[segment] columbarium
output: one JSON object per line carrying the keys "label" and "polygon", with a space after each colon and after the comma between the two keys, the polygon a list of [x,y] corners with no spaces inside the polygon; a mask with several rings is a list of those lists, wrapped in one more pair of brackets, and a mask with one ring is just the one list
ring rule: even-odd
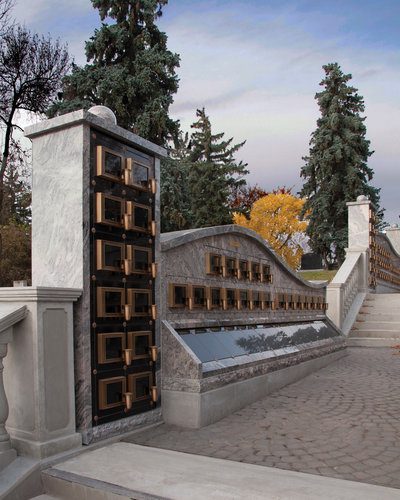
{"label": "columbarium", "polygon": [[307,282],[289,268],[261,237],[252,231],[237,225],[230,225],[161,234],[161,302],[162,332],[161,336],[163,417],[166,422],[186,427],[200,427],[211,423],[287,384],[292,382],[344,355],[345,339],[326,316],[326,285]]}
{"label": "columbarium", "polygon": [[30,126],[26,134],[32,141],[33,152],[32,247],[33,286],[81,288],[83,292],[74,309],[75,388],[77,429],[86,443],[118,430],[159,419],[157,380],[158,365],[157,360],[156,333],[158,285],[157,268],[159,237],[159,211],[157,190],[160,158],[165,156],[165,150],[117,126],[114,114],[107,108],[96,106],[88,112],[81,110]]}
{"label": "columbarium", "polygon": [[[255,232],[235,225],[206,228],[160,235],[159,179],[161,159],[167,151],[119,127],[110,109],[99,106],[86,111],[81,110],[33,125],[26,130],[33,147],[32,251],[32,281],[35,288],[47,287],[49,293],[57,294],[58,289],[72,289],[76,298],[82,292],[74,304],[73,333],[74,375],[76,428],[84,444],[162,420],[182,426],[199,427],[211,423],[344,355],[344,339],[326,316],[326,285],[305,282],[286,265]],[[52,311],[51,336],[55,352],[57,337],[61,335],[56,326],[63,311]],[[61,348],[52,366],[53,373],[63,366],[64,355]]]}

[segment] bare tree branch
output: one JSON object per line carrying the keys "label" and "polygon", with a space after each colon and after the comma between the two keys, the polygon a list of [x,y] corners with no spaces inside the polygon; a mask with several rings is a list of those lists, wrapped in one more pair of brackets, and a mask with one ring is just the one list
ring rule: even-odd
{"label": "bare tree branch", "polygon": [[[61,85],[61,81],[70,67],[69,58],[66,46],[62,45],[59,40],[53,41],[49,38],[33,34],[23,26],[11,26],[5,31],[0,39],[0,122],[4,123],[4,138],[0,169],[0,223],[2,223],[4,189],[4,178],[9,157],[13,131],[17,126],[15,122],[15,118],[17,110],[24,110],[35,113],[44,113],[56,95]],[[0,0],[0,2],[10,2],[13,0]]]}
{"label": "bare tree branch", "polygon": [[12,8],[14,4],[13,0],[0,0],[0,37],[5,32],[7,28],[11,26],[10,15],[10,11]]}

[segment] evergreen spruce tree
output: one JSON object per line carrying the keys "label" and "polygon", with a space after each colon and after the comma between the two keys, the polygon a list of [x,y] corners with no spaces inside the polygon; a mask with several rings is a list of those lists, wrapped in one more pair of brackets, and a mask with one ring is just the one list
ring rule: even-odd
{"label": "evergreen spruce tree", "polygon": [[366,139],[365,117],[359,115],[365,111],[363,97],[358,94],[356,88],[348,85],[351,75],[343,73],[337,62],[323,66],[326,75],[320,84],[325,89],[315,95],[322,116],[317,120],[317,128],[311,135],[309,156],[303,158],[305,164],[301,169],[301,176],[306,180],[299,195],[306,199],[303,212],[308,217],[309,223],[307,233],[310,238],[310,244],[314,251],[321,254],[326,264],[340,263],[344,260],[348,230],[346,202],[355,201],[358,195],[367,195],[380,214],[379,205],[379,190],[368,184],[373,176],[373,171],[367,164],[368,159],[373,153],[370,149],[370,141]]}
{"label": "evergreen spruce tree", "polygon": [[246,168],[247,164],[235,160],[234,155],[245,143],[232,144],[233,138],[224,141],[224,133],[213,134],[210,121],[203,108],[196,112],[198,119],[191,127],[196,130],[191,135],[189,159],[191,163],[189,177],[191,210],[193,219],[193,227],[201,227],[228,224],[232,223],[232,210],[230,206],[230,194],[235,187],[245,184],[243,177],[249,172]]}
{"label": "evergreen spruce tree", "polygon": [[161,215],[161,231],[166,232],[193,228],[193,218],[191,210],[190,195],[189,174],[191,165],[189,160],[188,135],[180,132],[174,148],[169,151],[169,157],[161,160],[161,186],[160,193]]}
{"label": "evergreen spruce tree", "polygon": [[[86,56],[89,63],[84,67],[74,66],[71,74],[64,79],[62,98],[49,109],[48,116],[52,116],[100,104],[110,107],[116,115],[118,124],[158,144],[165,144],[168,139],[177,135],[179,124],[168,116],[168,111],[178,87],[178,80],[175,70],[179,65],[179,56],[167,49],[167,36],[154,24],[169,0],[91,0],[94,8],[98,8],[102,24],[101,28],[95,30],[93,37],[86,44]],[[107,19],[115,20],[115,24],[106,24]]]}

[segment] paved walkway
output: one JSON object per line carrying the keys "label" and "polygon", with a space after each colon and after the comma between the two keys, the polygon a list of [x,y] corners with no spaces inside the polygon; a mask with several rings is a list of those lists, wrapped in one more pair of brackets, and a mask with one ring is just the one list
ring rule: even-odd
{"label": "paved walkway", "polygon": [[189,430],[163,425],[133,436],[129,441],[139,444],[190,453],[344,479],[400,488],[400,357],[388,348],[350,348],[349,355],[292,385],[288,386],[216,423],[198,430]]}

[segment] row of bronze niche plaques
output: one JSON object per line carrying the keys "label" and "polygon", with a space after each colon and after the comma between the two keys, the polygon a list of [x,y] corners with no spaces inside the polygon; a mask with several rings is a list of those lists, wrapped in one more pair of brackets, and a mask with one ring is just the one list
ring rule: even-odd
{"label": "row of bronze niche plaques", "polygon": [[209,310],[216,309],[224,310],[233,309],[241,310],[245,309],[252,310],[258,309],[311,310],[327,310],[327,304],[322,295],[313,296],[298,294],[278,293],[274,295],[270,292],[255,290],[251,290],[208,287],[199,285],[181,284],[170,283],[168,290],[168,304],[170,308],[183,309],[188,308],[189,310],[200,309],[205,309]]}
{"label": "row of bronze niche plaques", "polygon": [[[142,402],[146,403],[150,402],[151,407],[157,401],[158,395],[157,387],[154,382],[154,376],[152,371],[136,373],[125,375],[99,379],[98,384],[99,395],[98,410],[105,411],[112,409],[122,409],[123,406],[126,413],[131,409],[133,404]],[[94,420],[98,422],[99,418],[95,416]]]}
{"label": "row of bronze niche plaques", "polygon": [[149,317],[154,321],[157,316],[157,310],[156,305],[152,304],[152,291],[149,289],[138,289],[130,288],[126,289],[122,287],[107,287],[99,286],[96,290],[97,295],[96,300],[97,305],[96,312],[98,318],[122,318],[126,321],[130,321],[134,317]]}
{"label": "row of bronze niche plaques", "polygon": [[149,191],[154,195],[156,190],[156,183],[155,178],[151,176],[150,170],[152,167],[133,158],[127,157],[120,153],[99,144],[96,148],[96,175],[111,181],[123,184],[129,187],[145,191]]}
{"label": "row of bronze niche plaques", "polygon": [[128,276],[132,274],[147,275],[154,279],[157,274],[157,265],[153,260],[152,249],[135,245],[131,245],[120,242],[99,239],[96,242],[96,267],[98,271],[122,272]]}
{"label": "row of bronze niche plaques", "polygon": [[[126,411],[130,410],[135,403],[150,401],[153,405],[157,400],[157,388],[154,382],[154,376],[151,370],[98,379],[99,403],[99,410],[103,411],[124,406]],[[137,331],[126,333],[122,332],[102,333],[97,334],[98,364],[123,364],[125,369],[135,361],[142,360],[148,363],[150,367],[157,361],[158,351],[156,346],[152,345],[152,331]]]}
{"label": "row of bronze niche plaques", "polygon": [[[152,246],[152,238],[156,233],[156,224],[152,216],[153,200],[138,202],[126,198],[124,189],[121,196],[103,192],[99,182],[101,191],[94,193],[94,223],[109,227],[107,236],[94,240],[95,261],[93,269],[101,283],[95,288],[94,314],[100,330],[94,333],[95,343],[94,354],[97,358],[97,365],[93,372],[98,395],[94,419],[97,423],[119,418],[122,411],[129,414],[147,410],[157,402],[157,388],[155,383],[154,366],[157,359],[157,348],[154,344],[154,333],[146,326],[152,324],[157,312],[152,300],[152,287],[146,284],[142,289],[142,279],[149,278],[149,285],[156,276],[157,270],[153,258],[153,250],[143,241],[137,244],[128,244],[130,236],[120,232],[131,231],[136,241],[139,236],[150,236],[148,243]],[[103,145],[96,145],[95,150],[95,166],[94,175],[107,181],[152,195],[156,194],[156,183],[152,172],[154,168],[153,162],[128,157]],[[124,277],[120,286],[115,280],[120,279],[115,273],[133,277],[134,282],[128,285]],[[130,326],[127,322],[136,318],[140,322]]]}
{"label": "row of bronze niche plaques", "polygon": [[128,231],[135,231],[150,234],[155,237],[156,229],[156,223],[152,219],[152,208],[149,206],[125,200],[119,197],[106,194],[101,192],[96,192],[96,213],[95,222],[101,224],[107,225]]}
{"label": "row of bronze niche plaques", "polygon": [[206,253],[206,274],[220,276],[224,278],[233,278],[258,282],[271,283],[273,282],[270,265],[238,258],[212,253]]}

